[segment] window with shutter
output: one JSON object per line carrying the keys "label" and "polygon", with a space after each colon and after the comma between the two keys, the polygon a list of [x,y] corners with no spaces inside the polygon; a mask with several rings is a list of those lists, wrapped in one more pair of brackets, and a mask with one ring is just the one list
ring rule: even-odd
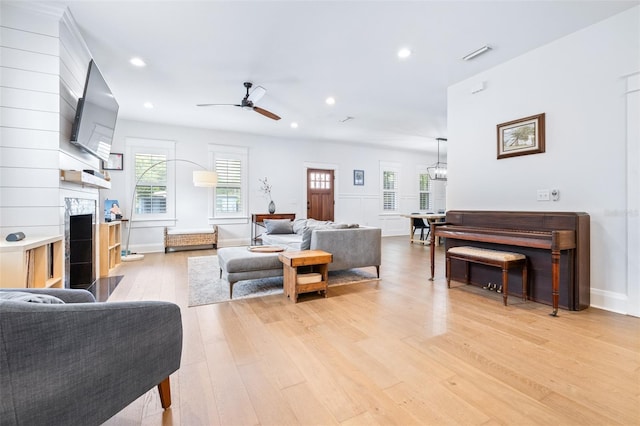
{"label": "window with shutter", "polygon": [[218,176],[217,186],[214,191],[213,210],[213,217],[217,219],[224,218],[239,218],[247,216],[247,186],[248,152],[247,148],[211,144],[208,149],[210,154],[211,162]]}
{"label": "window with shutter", "polygon": [[387,163],[381,163],[381,182],[382,208],[383,212],[393,212],[399,210],[399,166]]}
{"label": "window with shutter", "polygon": [[167,212],[167,155],[135,153],[135,168],[136,192],[134,204],[135,208],[135,214],[163,214]]}
{"label": "window with shutter", "polygon": [[175,157],[175,141],[137,138],[125,138],[125,153],[124,158],[127,163],[125,167],[127,186],[131,191],[135,190],[135,194],[129,193],[127,199],[132,201],[133,206],[127,204],[126,208],[131,210],[133,221],[174,221],[176,212],[175,203],[175,165],[173,161]]}
{"label": "window with shutter", "polygon": [[215,170],[218,175],[218,181],[215,193],[215,211],[216,215],[222,214],[237,213],[241,212],[242,202],[242,163],[239,159],[225,158],[216,158],[215,163]]}
{"label": "window with shutter", "polygon": [[423,211],[432,211],[433,209],[431,191],[432,193],[432,182],[430,178],[428,173],[424,172],[419,174],[419,209]]}

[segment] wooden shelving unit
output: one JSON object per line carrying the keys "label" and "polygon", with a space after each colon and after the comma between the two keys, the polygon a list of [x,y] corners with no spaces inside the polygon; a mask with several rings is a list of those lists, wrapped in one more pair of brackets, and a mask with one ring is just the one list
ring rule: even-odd
{"label": "wooden shelving unit", "polygon": [[113,222],[101,223],[100,226],[100,277],[107,277],[116,268],[121,264],[121,221],[111,221]]}
{"label": "wooden shelving unit", "polygon": [[34,237],[15,242],[0,241],[0,288],[63,288],[63,263],[64,259],[63,252],[63,237],[60,235],[51,237]]}

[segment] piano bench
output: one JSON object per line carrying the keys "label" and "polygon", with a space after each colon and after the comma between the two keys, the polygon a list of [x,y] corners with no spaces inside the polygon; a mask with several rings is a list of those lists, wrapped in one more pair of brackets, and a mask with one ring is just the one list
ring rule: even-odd
{"label": "piano bench", "polygon": [[460,260],[465,262],[466,270],[465,274],[466,284],[469,284],[469,263],[475,263],[498,267],[502,268],[502,284],[503,302],[505,306],[507,305],[508,289],[508,272],[511,267],[521,267],[522,271],[522,297],[525,302],[527,298],[527,259],[525,255],[518,253],[493,250],[475,247],[463,246],[449,248],[446,253],[446,270],[447,284],[450,289],[450,277],[451,259]]}

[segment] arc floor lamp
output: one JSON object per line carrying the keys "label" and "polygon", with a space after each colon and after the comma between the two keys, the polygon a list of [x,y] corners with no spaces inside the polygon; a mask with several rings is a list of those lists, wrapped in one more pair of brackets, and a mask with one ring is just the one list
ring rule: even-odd
{"label": "arc floor lamp", "polygon": [[156,162],[143,171],[136,181],[134,186],[130,206],[130,210],[129,219],[130,223],[128,228],[126,248],[122,257],[122,261],[134,261],[144,259],[144,254],[130,254],[129,250],[130,236],[133,225],[134,204],[138,185],[144,176],[155,167],[161,164],[165,164],[173,162],[185,162],[196,166],[203,170],[193,170],[193,185],[197,187],[215,187],[217,183],[217,173],[209,170],[205,167],[193,161],[182,159],[168,159]]}

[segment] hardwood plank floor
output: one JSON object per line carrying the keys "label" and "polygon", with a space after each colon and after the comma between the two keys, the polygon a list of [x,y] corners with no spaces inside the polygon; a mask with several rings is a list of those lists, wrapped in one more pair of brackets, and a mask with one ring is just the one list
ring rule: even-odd
{"label": "hardwood plank floor", "polygon": [[640,425],[640,319],[591,308],[578,312],[560,310],[558,318],[548,316],[551,307],[510,297],[509,306],[503,307],[500,295],[455,283],[447,290],[442,247],[437,249],[436,281],[428,281],[428,247],[409,243],[406,237],[383,238],[382,280],[329,288],[328,299],[314,294],[302,295],[297,305],[280,295],[188,308],[187,258],[215,254],[215,250],[190,251],[146,255],[144,261],[125,263],[114,273],[125,276],[109,301],[164,300],[179,304],[183,317],[184,341],[182,366],[171,378],[173,407],[163,412],[155,388],[108,421],[107,425],[293,425],[450,424],[473,425],[507,424],[528,425]]}

